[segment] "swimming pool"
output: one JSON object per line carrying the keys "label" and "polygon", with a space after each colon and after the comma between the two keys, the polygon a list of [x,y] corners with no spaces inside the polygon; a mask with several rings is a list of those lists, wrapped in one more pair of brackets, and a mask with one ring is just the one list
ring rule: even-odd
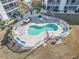
{"label": "swimming pool", "polygon": [[28,33],[29,34],[33,36],[39,35],[41,32],[48,31],[56,31],[58,28],[59,27],[55,24],[47,24],[45,25],[40,25],[42,26],[37,25],[33,25],[29,26],[28,31],[27,29]]}

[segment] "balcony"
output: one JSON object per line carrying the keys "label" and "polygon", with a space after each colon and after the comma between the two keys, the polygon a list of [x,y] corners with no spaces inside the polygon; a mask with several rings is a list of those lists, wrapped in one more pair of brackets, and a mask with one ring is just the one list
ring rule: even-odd
{"label": "balcony", "polygon": [[9,3],[11,4],[4,5],[4,9],[7,11],[14,9],[18,7],[17,2],[13,2],[15,3]]}
{"label": "balcony", "polygon": [[60,4],[60,1],[62,0],[48,0],[48,4]]}
{"label": "balcony", "polygon": [[16,0],[1,0],[1,1],[3,5],[14,1],[18,1]]}
{"label": "balcony", "polygon": [[4,4],[8,2],[7,0],[1,0],[2,4]]}

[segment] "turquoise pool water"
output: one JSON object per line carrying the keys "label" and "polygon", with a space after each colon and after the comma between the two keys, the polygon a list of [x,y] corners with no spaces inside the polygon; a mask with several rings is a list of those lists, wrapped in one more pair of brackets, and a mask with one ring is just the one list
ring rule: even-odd
{"label": "turquoise pool water", "polygon": [[28,34],[33,35],[31,36],[35,36],[41,33],[42,32],[47,31],[45,30],[50,31],[56,31],[58,28],[58,26],[54,24],[48,24],[44,26],[33,25],[29,26],[28,30]]}

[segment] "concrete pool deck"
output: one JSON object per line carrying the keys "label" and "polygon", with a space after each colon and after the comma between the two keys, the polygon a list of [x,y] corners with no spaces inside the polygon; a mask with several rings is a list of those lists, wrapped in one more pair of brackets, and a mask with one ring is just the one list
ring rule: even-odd
{"label": "concrete pool deck", "polygon": [[[17,32],[17,34],[13,34],[15,40],[17,37],[21,39],[27,43],[26,45],[27,47],[31,46],[35,46],[38,42],[42,41],[47,38],[47,36],[46,31],[43,32],[36,36],[32,36],[29,34],[28,34],[27,30],[30,25],[31,25],[35,23],[30,23],[25,26],[20,27],[20,28],[15,31],[12,32]],[[60,28],[59,27],[58,25],[58,30],[52,33],[51,31],[48,31],[49,35],[49,37],[56,36],[60,36],[61,32],[62,32],[64,31]],[[29,44],[30,44],[30,45],[29,46]]]}
{"label": "concrete pool deck", "polygon": [[[26,48],[31,47],[30,49],[34,47],[37,48],[38,47],[48,40],[48,38],[51,38],[52,42],[55,40],[56,42],[60,40],[66,36],[69,35],[70,30],[69,29],[69,24],[68,24],[64,21],[61,19],[56,18],[48,17],[44,15],[41,15],[41,17],[38,13],[37,16],[31,16],[28,18],[32,20],[31,21],[30,23],[27,23],[23,25],[20,24],[24,21],[22,20],[15,25],[12,31],[13,36],[14,38],[13,42],[16,42],[17,46],[21,47],[21,49],[28,49]],[[59,28],[55,31],[46,31],[45,29],[45,31],[40,33],[39,35],[33,36],[28,33],[28,30],[29,26],[33,25],[37,25],[41,26],[46,24],[56,24],[58,27]],[[39,20],[42,19],[44,20]],[[55,23],[54,21],[55,19]],[[33,21],[34,20],[36,21]],[[42,22],[39,22],[40,21]],[[46,22],[47,21],[49,22]],[[48,35],[47,33],[48,32]]]}

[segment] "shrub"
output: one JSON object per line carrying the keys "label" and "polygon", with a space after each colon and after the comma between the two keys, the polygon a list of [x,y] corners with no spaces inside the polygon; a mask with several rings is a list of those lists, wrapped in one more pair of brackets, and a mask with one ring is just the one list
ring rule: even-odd
{"label": "shrub", "polygon": [[0,24],[1,26],[5,24],[5,21],[1,21]]}

